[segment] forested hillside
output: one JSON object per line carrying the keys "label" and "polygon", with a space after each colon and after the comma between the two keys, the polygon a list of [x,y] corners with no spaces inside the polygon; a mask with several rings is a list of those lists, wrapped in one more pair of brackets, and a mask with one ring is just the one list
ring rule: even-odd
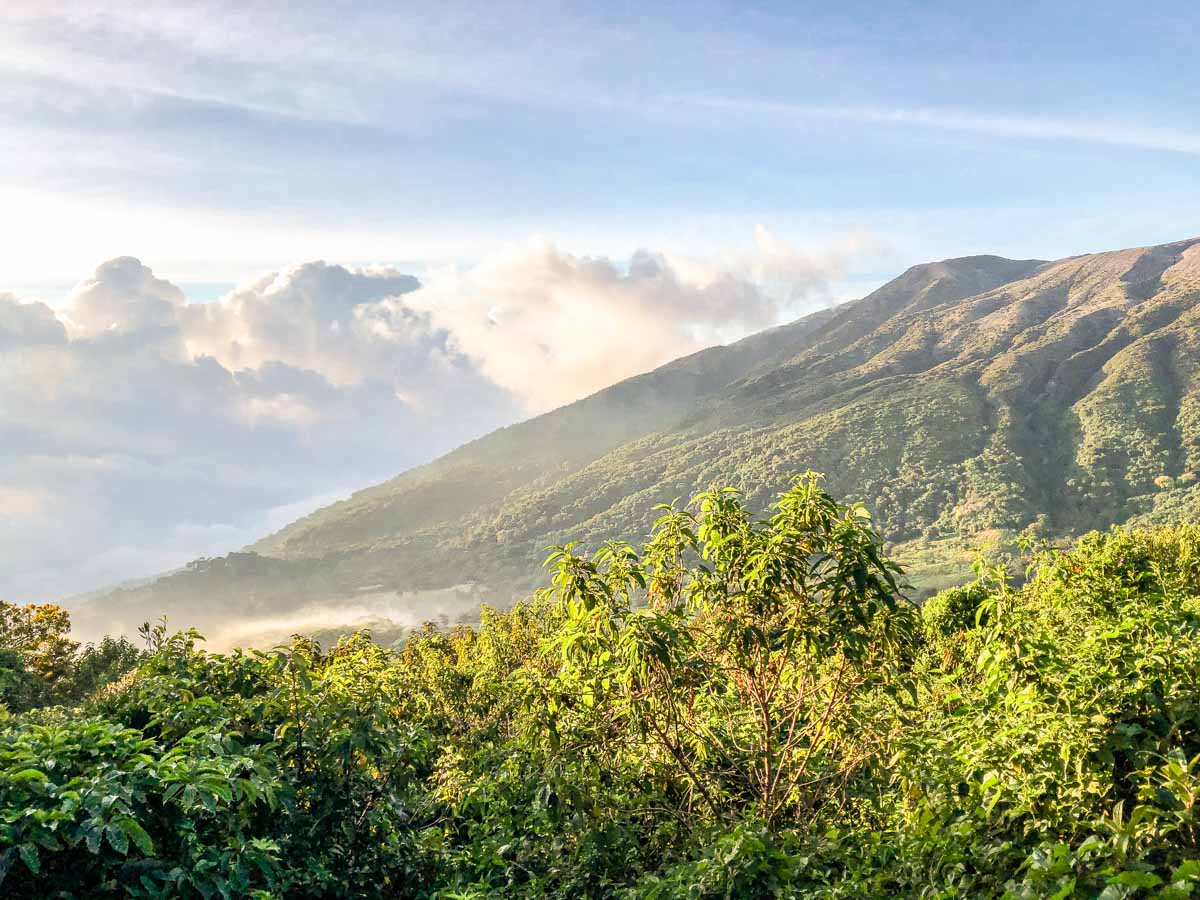
{"label": "forested hillside", "polygon": [[[976,546],[1003,549],[1025,530],[1053,539],[1124,521],[1176,522],[1200,509],[1200,241],[1185,242],[1046,262],[974,257],[917,266],[867,297],[734,344],[696,354],[529,422],[496,432],[430,464],[307,517],[258,543],[232,567],[224,560],[89,604],[80,621],[136,623],[165,611],[179,624],[276,611],[363,594],[445,591],[461,584],[503,606],[539,582],[527,561],[567,536],[640,538],[649,527],[651,502],[725,483],[743,489],[750,507],[761,509],[796,470],[821,469],[835,494],[869,503],[888,545],[926,592],[964,579]],[[429,593],[398,598],[396,604],[447,606]]]}
{"label": "forested hillside", "polygon": [[[58,896],[494,898],[1111,898],[1195,896],[1200,872],[1200,530],[1193,526],[1091,533],[1067,551],[1038,550],[1019,590],[1002,569],[982,566],[975,581],[914,606],[863,509],[841,505],[807,475],[778,497],[768,521],[753,520],[734,491],[706,492],[687,507],[663,507],[645,545],[561,546],[548,560],[553,587],[506,612],[485,608],[478,629],[424,630],[393,653],[359,635],[327,647],[302,638],[269,652],[208,653],[193,635],[146,628],[147,654],[121,660],[82,698],[69,687],[91,653],[56,652],[57,613],[16,609],[0,622],[0,642],[22,661],[59,660],[11,679],[0,655],[0,698],[24,711],[0,714],[0,893],[14,899]],[[46,688],[39,696],[19,686],[31,680]]]}

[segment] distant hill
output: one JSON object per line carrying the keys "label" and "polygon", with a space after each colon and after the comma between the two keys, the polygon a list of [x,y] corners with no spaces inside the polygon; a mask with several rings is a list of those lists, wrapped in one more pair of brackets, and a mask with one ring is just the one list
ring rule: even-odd
{"label": "distant hill", "polygon": [[976,545],[1001,546],[1028,528],[1050,539],[1136,518],[1170,521],[1200,512],[1200,239],[1050,262],[976,256],[916,266],[868,296],[726,346],[696,353],[553,412],[491,434],[426,465],[305,517],[238,554],[91,600],[77,616],[84,630],[124,629],[165,612],[174,624],[212,627],[234,620],[278,616],[318,604],[377,617],[382,606],[414,619],[439,608],[453,617],[481,599],[504,603],[536,586],[544,547],[571,538],[639,537],[649,527],[653,504],[717,484],[745,488],[752,504],[763,504],[798,471],[823,471],[833,494],[865,501],[921,589],[960,579]]}

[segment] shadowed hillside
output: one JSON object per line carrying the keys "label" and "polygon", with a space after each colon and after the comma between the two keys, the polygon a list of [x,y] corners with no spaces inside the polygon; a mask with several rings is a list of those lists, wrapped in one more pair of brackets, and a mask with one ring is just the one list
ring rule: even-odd
{"label": "shadowed hillside", "polygon": [[532,574],[544,548],[569,537],[641,536],[650,525],[652,502],[724,483],[745,488],[750,507],[760,507],[799,471],[825,472],[831,492],[866,502],[918,586],[940,586],[966,572],[974,544],[1002,545],[1029,527],[1052,539],[1150,514],[1160,523],[1200,510],[1200,240],[1043,262],[980,256],[917,266],[868,296],[724,347],[702,351],[531,421],[495,432],[438,460],[306,517],[249,548],[258,556],[238,557],[242,573],[194,569],[92,602],[82,616],[128,626],[165,610],[176,624],[255,616],[366,595],[417,608],[458,585],[478,586],[454,595],[505,602],[533,587]]}

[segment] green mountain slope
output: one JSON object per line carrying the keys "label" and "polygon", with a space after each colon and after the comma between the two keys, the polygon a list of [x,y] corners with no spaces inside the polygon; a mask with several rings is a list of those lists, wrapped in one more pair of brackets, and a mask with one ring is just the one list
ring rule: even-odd
{"label": "green mountain slope", "polygon": [[718,484],[746,488],[751,504],[765,503],[793,474],[812,468],[826,473],[832,493],[866,501],[920,586],[954,578],[969,563],[971,545],[1004,542],[1031,525],[1052,538],[1138,517],[1173,520],[1200,511],[1200,245],[1200,240],[1044,262],[972,257],[918,266],[861,300],[670,364],[552,413],[494,433],[427,465],[310,515],[250,548],[254,554],[218,561],[89,604],[89,613],[123,624],[163,610],[180,623],[277,612],[336,599],[389,596],[398,604],[442,604],[455,585],[480,585],[454,602],[469,606],[483,596],[500,603],[535,586],[543,548],[564,539],[645,533],[650,504]]}

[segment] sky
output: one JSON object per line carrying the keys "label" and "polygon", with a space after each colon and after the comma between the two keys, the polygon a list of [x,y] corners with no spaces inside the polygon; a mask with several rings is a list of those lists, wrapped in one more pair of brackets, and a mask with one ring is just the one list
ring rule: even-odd
{"label": "sky", "polygon": [[48,600],[237,548],[316,506],[417,464],[490,429],[561,404],[678,356],[862,294],[916,262],[983,252],[1044,259],[1200,235],[1199,15],[1189,3],[1042,2],[691,4],[61,3],[7,0],[0,8],[0,598]]}

